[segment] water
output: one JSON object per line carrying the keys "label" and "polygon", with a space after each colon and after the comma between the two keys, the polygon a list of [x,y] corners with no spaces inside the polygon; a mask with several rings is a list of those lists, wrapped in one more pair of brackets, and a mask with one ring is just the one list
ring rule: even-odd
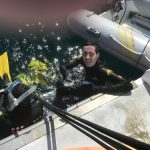
{"label": "water", "polygon": [[[81,54],[81,49],[85,42],[84,40],[79,38],[72,34],[70,32],[61,22],[57,22],[50,28],[46,27],[42,22],[38,22],[35,24],[26,24],[22,27],[16,28],[16,34],[1,35],[0,40],[0,48],[1,52],[7,51],[9,56],[10,68],[11,75],[13,80],[20,75],[29,79],[30,79],[29,85],[36,84],[38,88],[37,92],[47,98],[51,101],[54,97],[56,88],[55,87],[57,81],[60,80],[60,75],[58,70],[59,66],[64,64],[70,60]],[[104,52],[101,52],[101,58],[105,60],[108,66],[116,72],[128,79],[135,79],[141,76],[142,72],[120,61]],[[41,65],[44,70],[41,70],[36,67],[34,69],[28,66],[31,62],[35,63],[34,60],[39,60],[42,64]],[[68,84],[72,83],[65,83]]]}

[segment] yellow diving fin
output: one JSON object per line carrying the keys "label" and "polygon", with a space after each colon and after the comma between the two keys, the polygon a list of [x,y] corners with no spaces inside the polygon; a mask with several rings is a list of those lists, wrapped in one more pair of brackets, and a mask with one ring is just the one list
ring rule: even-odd
{"label": "yellow diving fin", "polygon": [[0,56],[0,76],[3,80],[3,76],[5,72],[6,73],[8,77],[10,82],[12,82],[9,69],[9,64],[7,52],[5,52],[1,55]]}

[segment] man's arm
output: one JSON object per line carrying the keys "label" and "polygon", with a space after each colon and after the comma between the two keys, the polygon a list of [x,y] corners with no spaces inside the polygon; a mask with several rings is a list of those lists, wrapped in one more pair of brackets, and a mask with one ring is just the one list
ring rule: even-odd
{"label": "man's arm", "polygon": [[69,72],[68,73],[69,69],[70,69],[74,67],[75,67],[82,62],[82,57],[77,57],[79,58],[76,58],[68,63],[69,64],[64,65],[61,67],[60,68],[60,72],[62,75],[64,80],[65,79],[66,79],[67,76]]}
{"label": "man's arm", "polygon": [[114,83],[119,83],[126,80],[125,78],[120,75],[117,74],[112,71],[112,70],[105,67],[106,68],[102,68],[102,70],[106,75],[108,80]]}
{"label": "man's arm", "polygon": [[130,83],[131,82],[127,80],[121,76],[117,74],[116,74],[111,70],[105,67],[101,68],[100,69],[101,73],[103,73],[106,78],[113,83],[115,84],[106,85],[102,86],[93,86],[93,91],[99,93],[97,92],[101,93],[99,92],[106,93],[122,92],[128,92],[132,90],[133,89],[133,85]]}
{"label": "man's arm", "polygon": [[81,63],[82,59],[82,57],[78,57],[72,60],[67,64],[65,65],[66,69],[70,69],[77,66],[77,65]]}

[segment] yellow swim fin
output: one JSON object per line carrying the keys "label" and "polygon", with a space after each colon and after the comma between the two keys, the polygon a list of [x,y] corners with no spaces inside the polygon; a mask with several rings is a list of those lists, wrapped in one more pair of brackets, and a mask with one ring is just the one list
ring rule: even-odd
{"label": "yellow swim fin", "polygon": [[7,52],[5,52],[1,55],[0,56],[0,76],[3,80],[3,76],[5,72],[6,73],[10,81],[11,82],[12,82],[9,69],[9,64]]}

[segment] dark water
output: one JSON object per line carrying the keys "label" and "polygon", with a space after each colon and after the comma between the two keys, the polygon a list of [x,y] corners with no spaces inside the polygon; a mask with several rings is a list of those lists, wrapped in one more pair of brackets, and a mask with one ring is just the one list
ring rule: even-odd
{"label": "dark water", "polygon": [[[53,76],[55,81],[59,79],[58,70],[58,65],[60,66],[64,64],[75,57],[81,54],[81,49],[85,42],[84,40],[72,34],[67,27],[60,23],[55,23],[52,28],[45,27],[45,25],[40,22],[35,23],[37,24],[27,24],[22,27],[16,27],[16,34],[10,34],[10,33],[0,36],[0,51],[2,52],[7,51],[9,56],[10,68],[11,75],[13,80],[21,73],[31,76],[30,74],[30,70],[28,65],[31,60],[39,60],[44,63],[51,64],[48,68],[47,72],[44,76],[44,78],[49,78],[47,77]],[[127,64],[122,62],[102,51],[101,56],[106,62],[108,66],[116,72],[128,79],[135,79],[141,76],[142,72],[132,67]],[[39,93],[43,95],[48,97],[52,100],[54,96],[55,82],[51,80],[50,81],[46,79],[45,85],[37,84]]]}

